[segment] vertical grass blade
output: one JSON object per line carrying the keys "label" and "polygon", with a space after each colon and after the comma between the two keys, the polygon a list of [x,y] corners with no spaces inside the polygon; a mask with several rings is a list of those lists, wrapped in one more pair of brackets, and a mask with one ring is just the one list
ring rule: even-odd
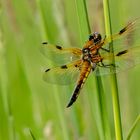
{"label": "vertical grass blade", "polygon": [[[97,122],[99,134],[100,139],[102,140],[106,139],[107,140],[111,140],[111,135],[109,125],[108,117],[106,109],[106,102],[105,100],[103,87],[101,78],[102,77],[98,76],[96,78],[97,89],[98,93],[97,98],[98,102],[97,100],[98,106],[97,104],[99,110],[98,111],[98,116],[100,121]],[[76,5],[77,9],[77,14],[79,23],[81,39],[82,40],[81,42],[85,40],[86,37],[87,39],[87,35],[91,33],[91,31],[89,23],[87,9],[86,5],[86,1],[84,0],[75,0]]]}
{"label": "vertical grass blade", "polygon": [[87,37],[91,31],[90,28],[89,22],[88,19],[88,15],[86,7],[86,4],[85,0],[75,0],[75,2],[77,13],[78,22],[79,26],[80,35],[81,43],[82,46],[84,42],[87,38]]}
{"label": "vertical grass blade", "polygon": [[[117,79],[116,74],[112,74],[111,77],[111,87],[110,85],[112,94],[113,109],[114,115],[115,130],[116,140],[122,140],[123,138],[122,133],[122,129],[121,118],[120,111],[119,98],[118,94]],[[108,36],[112,34],[111,25],[111,19],[110,15],[109,2],[108,0],[103,0],[104,14],[105,21],[105,25],[106,35]],[[110,43],[110,49],[113,53],[113,43]],[[114,60],[110,60],[113,62],[114,64]]]}

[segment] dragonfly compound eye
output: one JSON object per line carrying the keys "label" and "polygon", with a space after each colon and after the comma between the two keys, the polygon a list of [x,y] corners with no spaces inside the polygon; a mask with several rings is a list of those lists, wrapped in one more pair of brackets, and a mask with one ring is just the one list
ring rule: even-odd
{"label": "dragonfly compound eye", "polygon": [[90,41],[94,39],[93,35],[89,35],[89,41]]}
{"label": "dragonfly compound eye", "polygon": [[94,40],[92,41],[96,44],[100,42],[102,38],[100,34],[97,32],[95,32],[89,36],[89,41]]}

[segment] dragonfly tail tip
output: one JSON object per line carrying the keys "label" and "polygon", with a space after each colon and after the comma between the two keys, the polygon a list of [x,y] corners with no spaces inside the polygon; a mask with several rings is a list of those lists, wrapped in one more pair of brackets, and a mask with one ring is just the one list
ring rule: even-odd
{"label": "dragonfly tail tip", "polygon": [[72,107],[73,102],[70,101],[67,106],[68,109],[71,105]]}

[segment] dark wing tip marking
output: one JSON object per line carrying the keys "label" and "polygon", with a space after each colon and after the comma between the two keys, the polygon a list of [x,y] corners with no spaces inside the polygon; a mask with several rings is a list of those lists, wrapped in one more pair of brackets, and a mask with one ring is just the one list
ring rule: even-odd
{"label": "dark wing tip marking", "polygon": [[42,42],[42,44],[48,44],[48,42]]}
{"label": "dark wing tip marking", "polygon": [[128,50],[123,50],[125,51],[122,51],[116,54],[116,56],[120,56],[128,52]]}
{"label": "dark wing tip marking", "polygon": [[62,47],[57,45],[56,44],[56,48],[60,50],[62,50]]}
{"label": "dark wing tip marking", "polygon": [[49,70],[51,69],[47,69],[47,70],[44,71],[46,72],[51,71]]}
{"label": "dark wing tip marking", "polygon": [[119,35],[120,35],[126,31],[128,29],[126,27],[124,28],[121,30],[120,29]]}
{"label": "dark wing tip marking", "polygon": [[63,69],[67,69],[68,68],[67,65],[62,65],[61,68]]}

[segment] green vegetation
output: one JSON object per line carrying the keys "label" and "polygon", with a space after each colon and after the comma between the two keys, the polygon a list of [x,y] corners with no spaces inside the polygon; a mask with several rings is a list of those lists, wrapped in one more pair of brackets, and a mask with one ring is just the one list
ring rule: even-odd
{"label": "green vegetation", "polygon": [[129,70],[110,77],[110,75],[100,76],[95,76],[93,72],[88,79],[75,104],[70,108],[65,108],[68,102],[74,88],[74,84],[65,86],[49,84],[43,81],[42,77],[44,70],[52,66],[58,66],[42,55],[40,51],[41,42],[46,41],[55,44],[61,45],[66,47],[70,45],[81,48],[87,39],[89,34],[94,31],[99,31],[103,36],[119,31],[128,21],[140,16],[138,11],[140,3],[138,0],[110,1],[107,8],[107,0],[102,1],[86,0],[36,0],[16,0],[12,1],[8,0],[2,0],[0,7],[0,81],[0,140],[37,140],[41,139],[54,140],[77,140],[81,139],[90,140],[123,140],[127,139],[138,140],[140,137],[140,115],[140,109],[139,94],[140,88],[139,84],[140,78],[139,74],[140,65],[137,66]]}
{"label": "green vegetation", "polygon": [[[116,74],[111,74],[110,77],[111,77],[110,81],[112,82],[110,84],[112,96],[112,102],[114,117],[114,122],[115,130],[116,140],[121,140],[123,139],[122,132],[122,126],[121,121],[120,108],[119,99],[118,90],[117,79]],[[106,35],[108,36],[112,35],[112,27],[111,20],[110,9],[109,2],[108,0],[104,0],[103,3],[104,9],[105,25]],[[113,41],[109,44],[109,48],[112,53],[113,51]],[[110,63],[113,63],[114,65],[115,59],[111,60],[110,59]],[[114,68],[110,68],[111,72],[113,69]]]}

